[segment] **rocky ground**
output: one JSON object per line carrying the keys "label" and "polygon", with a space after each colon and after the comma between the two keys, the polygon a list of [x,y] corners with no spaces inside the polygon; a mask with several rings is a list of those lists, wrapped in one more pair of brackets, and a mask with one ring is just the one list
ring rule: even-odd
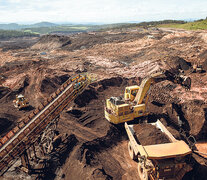
{"label": "rocky ground", "polygon": [[[105,99],[114,96],[120,96],[124,94],[124,88],[128,85],[139,84],[143,78],[155,72],[165,69],[182,69],[192,80],[192,87],[188,92],[182,87],[167,80],[156,84],[151,88],[148,109],[151,113],[149,119],[153,120],[160,119],[174,136],[180,140],[184,137],[178,133],[178,115],[183,122],[182,127],[188,135],[193,135],[198,142],[196,147],[205,151],[207,136],[206,112],[207,80],[207,73],[190,73],[193,63],[203,64],[203,68],[207,71],[207,40],[206,31],[190,31],[167,29],[142,29],[132,30],[128,29],[124,31],[115,31],[84,33],[68,36],[44,36],[39,39],[31,39],[17,46],[17,42],[2,42],[0,56],[0,75],[1,79],[0,92],[0,133],[1,137],[42,102],[64,82],[70,77],[80,73],[87,73],[91,75],[94,81],[74,102],[61,113],[58,129],[60,133],[67,133],[69,136],[61,147],[57,148],[51,155],[48,164],[48,171],[37,175],[28,176],[12,169],[3,176],[8,179],[13,177],[27,179],[41,178],[48,179],[138,179],[136,163],[129,158],[127,147],[128,140],[124,129],[123,124],[117,125],[110,124],[104,117],[104,105]],[[206,160],[194,154],[193,157],[195,162],[193,170],[186,175],[183,179],[205,179],[206,165]],[[29,109],[20,111],[14,108],[12,101],[19,92],[23,94],[28,98],[31,105]]]}

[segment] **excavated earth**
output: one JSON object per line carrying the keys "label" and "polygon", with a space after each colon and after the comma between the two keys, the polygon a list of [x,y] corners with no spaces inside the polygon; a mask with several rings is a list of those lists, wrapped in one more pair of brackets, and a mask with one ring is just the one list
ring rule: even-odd
{"label": "excavated earth", "polygon": [[146,124],[142,123],[143,124],[135,124],[133,128],[134,128],[135,134],[138,142],[144,146],[151,145],[159,144],[170,143],[169,139],[168,138],[162,131],[155,126],[150,124]]}
{"label": "excavated earth", "polygon": [[[147,109],[151,113],[148,117],[149,122],[159,119],[176,138],[185,140],[185,136],[193,135],[198,142],[196,148],[203,149],[201,145],[207,142],[206,106],[207,86],[206,64],[207,60],[207,42],[206,31],[191,31],[168,29],[126,29],[102,32],[96,32],[84,33],[67,36],[48,35],[22,43],[19,39],[1,43],[0,61],[0,136],[2,137],[49,96],[69,78],[80,73],[89,73],[94,82],[61,113],[58,125],[59,134],[69,134],[59,146],[57,146],[47,159],[46,168],[43,172],[30,175],[18,171],[19,161],[2,177],[6,179],[59,179],[126,179],[130,180],[139,179],[137,171],[137,163],[129,158],[127,146],[128,140],[123,124],[113,125],[104,118],[104,104],[106,99],[112,96],[123,96],[125,86],[140,84],[143,78],[163,69],[177,73],[179,68],[192,79],[192,88],[188,90],[167,80],[155,84],[151,89]],[[183,179],[206,179],[207,160],[193,153],[193,170],[185,175]],[[19,111],[12,105],[16,95],[22,93],[29,99],[30,104],[29,108]],[[154,143],[163,139],[157,135],[157,140],[151,139],[151,127],[139,128],[139,132],[146,132],[146,137]],[[195,62],[202,64],[204,69],[203,73],[192,73],[192,66]],[[180,128],[186,132],[181,134]]]}

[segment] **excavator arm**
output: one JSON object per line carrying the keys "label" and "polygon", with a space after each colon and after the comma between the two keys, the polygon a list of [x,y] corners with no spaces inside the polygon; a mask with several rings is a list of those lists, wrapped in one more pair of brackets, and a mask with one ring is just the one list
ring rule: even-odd
{"label": "excavator arm", "polygon": [[185,76],[181,74],[182,75],[177,74],[179,75],[174,74],[169,71],[165,70],[167,71],[160,72],[153,74],[149,77],[144,79],[141,84],[138,91],[137,95],[135,96],[134,103],[135,101],[137,105],[142,104],[144,99],[147,95],[150,89],[151,85],[159,82],[165,80],[169,80],[175,83],[179,84],[187,89],[190,89],[191,85],[191,81],[190,77]]}
{"label": "excavator arm", "polygon": [[136,104],[141,104],[143,101],[150,88],[152,82],[152,78],[147,78],[143,80],[141,84],[137,94],[134,100],[134,102],[138,103]]}

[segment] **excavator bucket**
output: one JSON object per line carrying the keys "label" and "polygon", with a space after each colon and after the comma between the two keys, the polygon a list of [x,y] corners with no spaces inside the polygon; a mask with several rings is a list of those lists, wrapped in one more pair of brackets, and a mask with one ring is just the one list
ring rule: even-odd
{"label": "excavator bucket", "polygon": [[164,72],[164,73],[167,79],[175,83],[179,84],[187,89],[190,89],[191,87],[191,78],[187,76],[184,75],[183,72],[178,73],[180,74],[175,73],[177,74],[171,72],[167,70]]}

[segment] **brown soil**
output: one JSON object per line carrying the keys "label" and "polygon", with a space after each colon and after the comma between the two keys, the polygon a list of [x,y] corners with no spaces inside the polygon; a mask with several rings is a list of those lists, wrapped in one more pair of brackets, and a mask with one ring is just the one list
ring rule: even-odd
{"label": "brown soil", "polygon": [[159,129],[153,125],[149,124],[137,124],[133,126],[137,139],[140,143],[140,144],[144,146],[149,145],[159,144],[170,143],[170,142],[167,136]]}
{"label": "brown soil", "polygon": [[56,35],[43,35],[45,36],[41,36],[41,37],[37,43],[32,46],[32,49],[46,50],[50,50],[59,48],[69,45],[67,44],[71,44],[71,41],[69,37]]}
{"label": "brown soil", "polygon": [[6,39],[1,39],[0,44],[0,49],[1,47],[3,51],[15,50],[19,50],[27,48],[33,45],[37,42],[39,38],[37,37],[26,37],[22,38],[15,38],[4,40]]}
{"label": "brown soil", "polygon": [[206,72],[207,70],[207,50],[205,50],[200,56],[200,58],[204,60],[203,64],[202,65],[203,68]]}
{"label": "brown soil", "polygon": [[[205,60],[207,47],[205,31],[168,30],[164,29],[153,30],[133,29],[103,32],[85,33],[67,36],[44,36],[34,45],[36,38],[25,44],[20,41],[10,43],[8,42],[1,43],[3,49],[0,53],[0,76],[5,77],[0,86],[0,135],[3,136],[23,118],[28,115],[66,80],[70,77],[82,73],[87,73],[91,75],[94,82],[61,113],[58,128],[59,132],[69,134],[68,139],[50,155],[48,162],[49,170],[41,174],[26,175],[13,169],[5,174],[4,178],[10,177],[23,178],[58,179],[62,178],[67,179],[137,179],[137,163],[132,161],[129,157],[127,147],[128,139],[123,124],[117,125],[110,124],[104,117],[104,107],[105,99],[114,96],[123,96],[125,86],[139,84],[143,78],[157,71],[164,69],[172,69],[175,73],[179,67],[192,79],[192,89],[188,92],[180,86],[168,81],[159,82],[151,88],[149,102],[146,107],[150,113],[150,120],[155,121],[159,118],[176,138],[183,139],[179,132],[178,115],[183,122],[182,127],[188,135],[192,134],[198,139],[207,139],[206,108],[207,73],[190,73],[191,67],[199,59],[202,64]],[[18,93],[24,94],[29,100],[32,108],[19,111],[14,107],[12,102]],[[186,179],[206,179],[202,174],[206,172],[206,165],[198,161]],[[160,136],[160,132],[149,127],[141,129],[147,144],[164,143],[165,138],[151,139],[151,135],[155,133]],[[147,35],[153,35],[155,39],[150,39]],[[19,42],[22,48],[16,47]]]}

